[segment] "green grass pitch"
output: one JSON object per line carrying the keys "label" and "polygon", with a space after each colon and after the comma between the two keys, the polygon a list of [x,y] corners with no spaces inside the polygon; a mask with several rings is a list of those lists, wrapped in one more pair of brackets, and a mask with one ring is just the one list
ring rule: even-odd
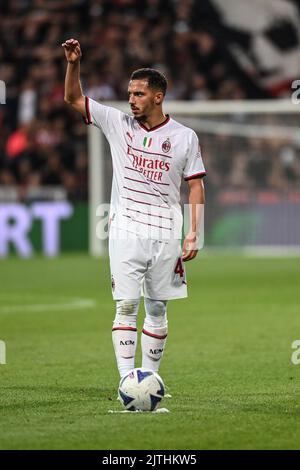
{"label": "green grass pitch", "polygon": [[[300,367],[291,363],[292,342],[300,337],[300,258],[248,258],[236,256],[213,256],[204,253],[199,259],[188,263],[189,298],[170,302],[168,306],[169,336],[160,372],[173,398],[164,400],[162,405],[170,410],[170,414],[109,414],[108,409],[117,410],[122,408],[116,400],[118,377],[111,341],[111,328],[115,307],[111,298],[108,261],[94,260],[85,255],[67,256],[51,260],[40,258],[29,260],[0,260],[0,340],[5,341],[7,352],[5,365],[0,365],[0,449],[225,449],[300,449]],[[139,332],[142,325],[143,309],[140,305]],[[141,356],[138,348],[137,367]]]}

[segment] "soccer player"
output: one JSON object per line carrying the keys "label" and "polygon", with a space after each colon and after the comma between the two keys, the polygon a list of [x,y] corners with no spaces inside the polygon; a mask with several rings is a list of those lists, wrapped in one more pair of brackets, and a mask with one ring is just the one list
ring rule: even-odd
{"label": "soccer player", "polygon": [[[80,80],[80,60],[82,55],[79,42],[75,39],[68,39],[63,45],[68,64],[65,81],[65,101],[82,114],[86,123],[95,125],[103,131],[110,145],[113,168],[109,231],[109,250],[113,297],[116,302],[116,312],[112,330],[113,342],[118,368],[121,377],[135,367],[135,354],[137,343],[137,319],[140,297],[144,295],[145,317],[141,338],[142,354],[142,367],[158,371],[165,346],[168,331],[167,314],[167,300],[187,297],[185,270],[182,261],[195,259],[198,249],[198,233],[204,197],[203,177],[205,173],[197,136],[193,130],[182,125],[163,112],[162,106],[167,87],[166,77],[155,69],[140,69],[133,72],[128,85],[128,98],[132,116],[97,102],[83,95]],[[180,205],[180,188],[182,176],[189,184],[190,228],[181,248],[182,215]]]}

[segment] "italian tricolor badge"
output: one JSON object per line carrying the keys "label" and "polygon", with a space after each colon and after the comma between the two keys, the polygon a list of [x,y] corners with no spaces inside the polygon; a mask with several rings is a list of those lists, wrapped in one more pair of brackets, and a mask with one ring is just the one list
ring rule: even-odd
{"label": "italian tricolor badge", "polygon": [[148,137],[145,137],[143,141],[143,147],[148,148],[151,146],[152,142],[152,138]]}

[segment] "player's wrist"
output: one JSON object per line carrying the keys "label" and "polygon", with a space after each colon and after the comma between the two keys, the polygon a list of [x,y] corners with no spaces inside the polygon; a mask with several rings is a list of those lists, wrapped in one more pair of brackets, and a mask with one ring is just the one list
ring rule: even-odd
{"label": "player's wrist", "polygon": [[186,237],[185,237],[187,241],[192,242],[196,242],[198,238],[198,236],[197,232],[193,231],[189,231],[186,235]]}
{"label": "player's wrist", "polygon": [[66,61],[70,64],[76,64],[80,62],[80,59],[75,59],[77,60],[68,60]]}

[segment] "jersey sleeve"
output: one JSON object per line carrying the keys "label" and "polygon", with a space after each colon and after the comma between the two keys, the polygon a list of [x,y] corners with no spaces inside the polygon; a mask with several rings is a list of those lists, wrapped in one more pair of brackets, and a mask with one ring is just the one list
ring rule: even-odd
{"label": "jersey sleeve", "polygon": [[86,96],[85,99],[85,104],[86,116],[84,120],[87,125],[92,124],[101,129],[107,138],[112,133],[119,132],[122,118],[122,116],[125,114],[115,108],[108,106],[102,104]]}
{"label": "jersey sleeve", "polygon": [[200,178],[205,177],[206,173],[202,159],[201,151],[199,142],[197,136],[195,132],[191,132],[191,135],[189,141],[189,145],[186,163],[183,172],[184,179],[187,181],[196,178]]}

